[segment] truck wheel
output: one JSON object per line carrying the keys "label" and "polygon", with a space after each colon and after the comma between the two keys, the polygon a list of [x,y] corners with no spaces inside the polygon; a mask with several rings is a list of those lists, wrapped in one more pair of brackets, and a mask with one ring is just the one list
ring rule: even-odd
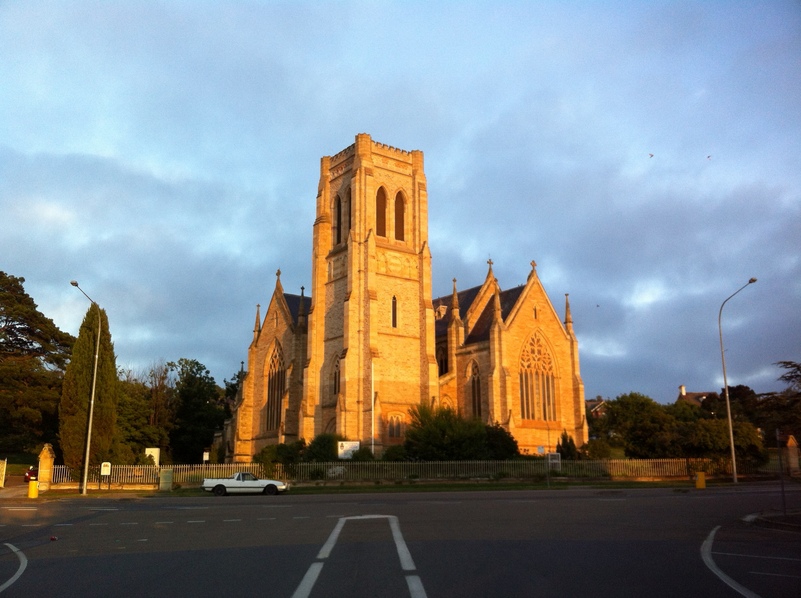
{"label": "truck wheel", "polygon": [[217,496],[225,496],[227,492],[225,486],[220,484],[220,485],[215,486],[213,489],[213,494]]}
{"label": "truck wheel", "polygon": [[268,484],[264,489],[263,493],[269,495],[274,495],[278,493],[278,490],[276,486],[272,484]]}

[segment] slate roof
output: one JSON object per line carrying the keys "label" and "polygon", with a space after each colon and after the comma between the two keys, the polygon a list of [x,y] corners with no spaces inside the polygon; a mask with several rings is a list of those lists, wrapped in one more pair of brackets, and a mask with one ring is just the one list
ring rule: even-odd
{"label": "slate roof", "polygon": [[301,302],[302,297],[305,311],[307,314],[311,303],[311,297],[292,294],[284,293],[284,298],[291,313],[293,324],[297,325]]}
{"label": "slate roof", "polygon": [[[465,340],[465,344],[470,344],[487,340],[492,322],[494,307],[494,294],[490,299]],[[501,313],[504,322],[516,304],[526,285],[521,285],[500,293]],[[463,319],[478,295],[481,285],[457,293],[459,304],[460,318]],[[435,321],[435,334],[439,337],[447,334],[447,329],[450,319],[448,316]],[[442,305],[450,307],[452,299],[452,294],[435,299],[433,303],[435,309]]]}

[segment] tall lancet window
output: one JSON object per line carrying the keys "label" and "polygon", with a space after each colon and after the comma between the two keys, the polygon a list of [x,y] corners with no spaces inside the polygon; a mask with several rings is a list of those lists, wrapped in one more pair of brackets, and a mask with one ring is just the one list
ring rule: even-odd
{"label": "tall lancet window", "polygon": [[391,302],[391,322],[392,328],[397,328],[398,326],[397,302],[397,297],[393,295]]}
{"label": "tall lancet window", "polygon": [[470,380],[471,401],[473,418],[481,418],[481,382],[478,364],[473,362],[471,367]]}
{"label": "tall lancet window", "polygon": [[382,237],[387,237],[386,225],[387,215],[387,197],[385,189],[382,186],[378,191],[376,197],[376,235]]}
{"label": "tall lancet window", "polygon": [[395,198],[395,239],[401,241],[405,241],[405,203],[403,194],[399,191]]}
{"label": "tall lancet window", "polygon": [[336,359],[332,373],[331,382],[331,389],[332,395],[335,399],[339,395],[341,388],[341,379],[340,360]]}
{"label": "tall lancet window", "polygon": [[537,334],[530,339],[523,350],[520,363],[520,405],[522,419],[554,421],[557,417],[556,410],[555,373],[554,361],[546,345],[541,336]]}
{"label": "tall lancet window", "polygon": [[282,401],[285,389],[285,370],[283,366],[283,358],[280,346],[276,346],[270,359],[268,375],[267,376],[267,397],[265,411],[265,424],[266,431],[273,431],[279,429],[281,422],[281,413]]}
{"label": "tall lancet window", "polygon": [[343,222],[343,209],[342,202],[339,196],[336,196],[334,207],[335,218],[334,244],[338,245],[342,242]]}

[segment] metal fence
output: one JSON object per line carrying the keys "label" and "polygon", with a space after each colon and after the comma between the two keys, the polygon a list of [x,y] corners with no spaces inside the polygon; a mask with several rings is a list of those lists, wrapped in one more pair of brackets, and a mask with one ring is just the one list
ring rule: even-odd
{"label": "metal fence", "polygon": [[[430,462],[346,461],[298,463],[284,467],[280,463],[266,466],[258,463],[202,464],[182,464],[162,466],[112,465],[109,476],[100,476],[100,466],[89,467],[88,483],[92,486],[147,484],[158,485],[161,470],[171,470],[174,485],[199,486],[204,478],[230,476],[239,471],[248,471],[259,477],[270,477],[298,482],[333,481],[352,482],[389,481],[427,481],[499,479],[545,479],[548,475],[579,479],[691,478],[701,470],[709,477],[722,477],[731,475],[730,463],[726,460],[698,459],[644,459],[588,461],[587,460],[552,462],[549,470],[547,461],[538,458],[506,461],[452,461]],[[779,475],[778,460],[771,459],[769,463],[758,467],[738,461],[738,472],[742,475]],[[80,482],[81,473],[61,464],[53,467],[53,485]]]}

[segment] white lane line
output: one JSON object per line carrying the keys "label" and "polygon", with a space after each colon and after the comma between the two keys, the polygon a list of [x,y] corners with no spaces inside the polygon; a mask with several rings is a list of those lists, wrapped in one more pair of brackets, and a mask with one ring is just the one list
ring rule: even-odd
{"label": "white lane line", "polygon": [[139,525],[139,523],[137,522],[121,522],[120,525]]}
{"label": "white lane line", "polygon": [[8,548],[16,554],[20,562],[20,565],[14,575],[1,585],[0,586],[0,594],[14,583],[20,577],[27,567],[27,559],[21,551],[13,545],[8,543],[4,543]]}
{"label": "white lane line", "polygon": [[786,578],[801,579],[801,576],[795,575],[778,574],[772,573],[753,571],[748,572],[755,575],[761,575]]}
{"label": "white lane line", "polygon": [[721,526],[716,526],[710,533],[701,546],[701,553],[702,559],[708,568],[726,584],[746,598],[760,598],[759,595],[741,585],[721,571],[715,563],[711,555],[714,536]]}
{"label": "white lane line", "polygon": [[329,557],[334,545],[338,541],[338,537],[348,518],[340,518],[325,544],[321,549],[317,556],[318,559],[325,559]]}
{"label": "white lane line", "polygon": [[407,575],[406,579],[411,598],[427,598],[426,594],[419,576],[415,575]]}
{"label": "white lane line", "polygon": [[393,537],[395,541],[396,547],[398,553],[402,568],[405,571],[412,571],[416,570],[413,560],[400,530],[398,520],[395,516],[389,516],[389,522]]}
{"label": "white lane line", "polygon": [[167,524],[172,524],[175,522],[173,521],[156,521],[155,523],[156,525]]}
{"label": "white lane line", "polygon": [[238,522],[243,521],[240,519],[224,519],[223,522]]}
{"label": "white lane line", "polygon": [[274,517],[263,517],[261,518],[257,518],[257,520],[262,521],[271,521],[277,519]]}
{"label": "white lane line", "polygon": [[294,521],[295,520],[304,519],[308,519],[311,517],[309,516],[293,516]]}
{"label": "white lane line", "polygon": [[93,526],[106,526],[109,524],[107,523],[91,523],[88,525]]}
{"label": "white lane line", "polygon": [[[388,520],[403,571],[415,571],[416,569],[412,558],[401,532],[397,516],[387,515],[362,515],[360,516],[344,517],[340,518],[317,556],[317,560],[323,560],[329,557],[346,522],[352,520],[383,519]],[[291,598],[308,598],[321,571],[324,563],[315,561],[310,567],[296,590]],[[427,598],[421,579],[416,575],[406,575],[405,577],[411,598]]]}
{"label": "white lane line", "polygon": [[200,523],[205,523],[205,520],[188,520],[187,523],[191,524]]}
{"label": "white lane line", "polygon": [[300,584],[292,596],[292,598],[308,598],[315,583],[324,563],[314,562],[304,576]]}
{"label": "white lane line", "polygon": [[52,525],[55,527],[61,527],[72,526],[75,524],[69,523],[59,523]]}
{"label": "white lane line", "polygon": [[775,560],[783,560],[801,562],[801,558],[785,557],[781,557],[758,555],[754,555],[734,553],[730,553],[714,551],[712,554],[718,555],[751,558],[757,558]]}
{"label": "white lane line", "polygon": [[34,511],[38,510],[38,507],[2,507],[2,510],[3,509],[11,511]]}

